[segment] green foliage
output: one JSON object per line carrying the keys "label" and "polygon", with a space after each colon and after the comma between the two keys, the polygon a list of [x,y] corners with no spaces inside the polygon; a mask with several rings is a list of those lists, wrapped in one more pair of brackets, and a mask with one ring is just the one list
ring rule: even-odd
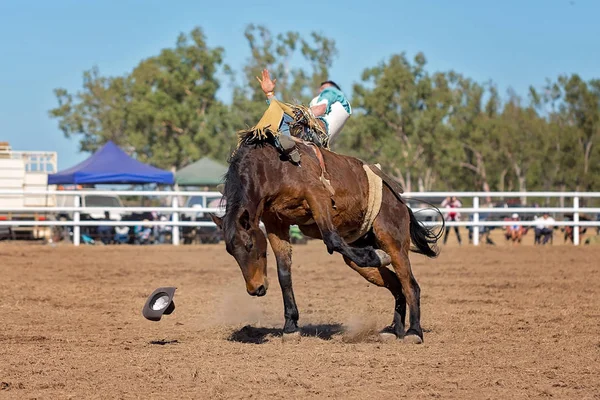
{"label": "green foliage", "polygon": [[209,48],[201,29],[196,29],[188,35],[180,35],[174,48],[162,50],[159,55],[141,61],[131,73],[122,77],[102,77],[96,68],[84,73],[83,90],[74,96],[63,89],[54,90],[59,102],[58,107],[50,111],[51,116],[59,119],[59,126],[67,136],[81,135],[81,150],[92,151],[107,141],[112,140],[126,149],[130,149],[138,158],[163,168],[177,168],[196,160],[206,154],[224,158],[228,150],[225,143],[232,140],[234,129],[228,125],[227,107],[215,98],[220,85],[216,75],[223,69],[223,48]]}
{"label": "green foliage", "polygon": [[[405,54],[395,54],[373,67],[365,69],[352,91],[353,116],[333,144],[334,150],[379,163],[408,190],[598,190],[600,179],[600,79],[585,81],[576,75],[558,77],[541,88],[530,88],[528,101],[509,91],[504,101],[493,83],[478,83],[454,71],[429,71],[425,56],[420,53],[410,60]],[[128,75],[105,78],[95,67],[84,73],[82,90],[75,94],[56,88],[58,106],[50,111],[65,135],[78,137],[83,151],[92,151],[111,139],[141,159],[163,168],[179,168],[206,155],[224,160],[236,143],[235,132],[255,124],[266,108],[265,98],[255,77],[266,67],[277,80],[277,97],[289,102],[308,103],[315,94],[320,82],[327,79],[337,52],[335,41],[316,32],[305,38],[293,31],[274,34],[263,26],[249,25],[244,33],[251,55],[238,76],[224,62],[224,49],[209,47],[200,28],[179,37],[173,48],[164,49],[157,55],[141,61]],[[226,104],[215,98],[223,76],[229,76],[234,86],[231,101]]]}
{"label": "green foliage", "polygon": [[411,63],[402,53],[391,56],[386,62],[363,71],[362,82],[354,86],[353,102],[356,112],[339,140],[337,150],[356,155],[370,161],[378,161],[403,184],[407,191],[446,190],[519,190],[592,190],[598,187],[600,163],[600,80],[583,81],[577,75],[559,77],[556,83],[549,81],[543,95],[531,87],[529,105],[510,90],[507,101],[502,102],[496,88],[492,83],[481,85],[453,71],[429,73],[426,69],[425,57],[419,53]]}

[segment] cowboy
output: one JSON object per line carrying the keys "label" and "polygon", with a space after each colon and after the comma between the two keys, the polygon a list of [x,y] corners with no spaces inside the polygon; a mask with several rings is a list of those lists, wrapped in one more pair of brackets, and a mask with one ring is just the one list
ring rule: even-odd
{"label": "cowboy", "polygon": [[[320,84],[318,95],[309,103],[309,110],[312,116],[319,120],[329,137],[329,143],[339,133],[352,113],[351,105],[346,97],[337,84],[330,79]],[[276,80],[272,80],[268,70],[264,69],[262,72],[262,79],[257,77],[263,91],[267,97],[267,102],[276,97],[274,93]]]}

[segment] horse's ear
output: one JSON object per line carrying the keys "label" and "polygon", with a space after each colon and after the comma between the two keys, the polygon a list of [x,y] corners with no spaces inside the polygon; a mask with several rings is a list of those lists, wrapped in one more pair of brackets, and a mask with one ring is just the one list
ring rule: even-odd
{"label": "horse's ear", "polygon": [[219,217],[214,214],[210,213],[209,214],[212,220],[218,227],[222,229],[222,218]]}

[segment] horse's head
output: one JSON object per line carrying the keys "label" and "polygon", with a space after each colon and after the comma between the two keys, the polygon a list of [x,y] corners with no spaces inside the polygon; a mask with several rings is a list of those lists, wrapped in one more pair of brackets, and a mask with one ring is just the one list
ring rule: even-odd
{"label": "horse's head", "polygon": [[265,235],[259,226],[258,220],[251,217],[249,212],[244,209],[237,213],[237,217],[227,215],[221,218],[211,214],[213,220],[224,232],[227,252],[235,258],[240,267],[246,283],[246,288],[248,293],[253,296],[261,296],[265,295],[268,288],[267,271],[267,243]]}

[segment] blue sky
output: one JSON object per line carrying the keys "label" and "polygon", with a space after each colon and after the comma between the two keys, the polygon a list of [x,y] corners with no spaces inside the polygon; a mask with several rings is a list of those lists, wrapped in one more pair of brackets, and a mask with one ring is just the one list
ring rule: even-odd
{"label": "blue sky", "polygon": [[[405,52],[410,56],[422,50],[428,59],[430,70],[455,70],[482,82],[493,79],[503,92],[510,86],[523,95],[530,84],[541,86],[547,77],[576,72],[586,79],[600,76],[600,24],[596,21],[600,11],[600,2],[595,0],[473,0],[311,1],[223,1],[105,0],[101,1],[65,0],[0,0],[0,141],[8,140],[15,150],[58,150],[59,168],[66,168],[88,156],[78,152],[77,138],[66,139],[46,112],[57,104],[52,90],[60,86],[74,93],[81,87],[83,71],[96,65],[104,75],[119,75],[128,72],[143,58],[154,55],[162,48],[172,46],[178,34],[199,25],[203,28],[211,45],[226,48],[226,62],[239,71],[249,55],[243,32],[248,23],[264,24],[274,32],[297,30],[305,35],[314,30],[336,40],[339,52],[330,77],[349,90],[364,69],[385,60],[391,54]],[[228,91],[225,87],[219,96],[227,98]]]}

